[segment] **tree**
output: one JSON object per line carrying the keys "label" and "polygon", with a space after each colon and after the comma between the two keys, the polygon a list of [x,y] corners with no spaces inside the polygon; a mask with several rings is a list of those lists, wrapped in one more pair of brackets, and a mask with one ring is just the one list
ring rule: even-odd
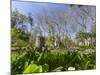
{"label": "tree", "polygon": [[26,22],[27,24],[28,20],[27,16],[20,13],[19,12],[17,9],[16,10],[12,12],[11,21],[11,26],[12,28],[16,26],[18,28],[22,28],[22,29],[27,31],[27,28],[25,24]]}
{"label": "tree", "polygon": [[96,26],[94,25],[92,25],[91,28],[92,35],[91,40],[91,46],[95,48],[96,46]]}
{"label": "tree", "polygon": [[12,28],[16,26],[18,19],[18,14],[19,14],[17,9],[11,13],[11,26]]}
{"label": "tree", "polygon": [[33,21],[32,14],[30,12],[28,15],[28,21],[30,25],[31,32],[32,32],[34,24],[34,19]]}
{"label": "tree", "polygon": [[33,33],[34,19],[33,21],[32,14],[30,12],[28,15],[28,21],[30,25],[30,34],[29,39],[30,37],[29,41],[31,45],[36,42],[34,42],[35,37]]}

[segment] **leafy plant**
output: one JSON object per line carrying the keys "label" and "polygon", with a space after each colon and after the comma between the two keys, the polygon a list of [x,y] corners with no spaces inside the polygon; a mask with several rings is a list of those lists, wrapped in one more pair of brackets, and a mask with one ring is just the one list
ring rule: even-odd
{"label": "leafy plant", "polygon": [[35,64],[30,64],[24,71],[23,73],[26,74],[38,72],[42,72],[42,66],[38,66]]}

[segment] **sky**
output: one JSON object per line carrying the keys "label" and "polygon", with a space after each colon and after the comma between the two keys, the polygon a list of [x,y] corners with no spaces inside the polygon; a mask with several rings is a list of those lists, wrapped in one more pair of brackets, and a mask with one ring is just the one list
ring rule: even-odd
{"label": "sky", "polygon": [[31,2],[25,1],[27,2],[23,1],[12,1],[12,11],[16,9],[17,8],[20,13],[27,15],[29,13],[33,12],[33,15],[35,13],[39,13],[40,12],[44,9],[48,10],[48,11],[56,9],[58,9],[62,11],[67,10],[67,8],[68,6],[63,4],[59,4],[51,3],[53,4],[47,3],[43,3],[33,2],[29,1]]}
{"label": "sky", "polygon": [[[38,13],[42,13],[42,12],[45,8],[50,14],[50,10],[51,11],[56,9],[57,11],[57,9],[63,11],[69,11],[70,9],[69,4],[63,4],[49,3],[41,3],[37,2],[25,1],[12,1],[12,8],[11,6],[13,12],[17,7],[17,9],[19,12],[20,13],[25,15],[29,15],[27,14],[32,13],[32,15],[36,15]],[[91,22],[88,17],[86,24],[87,24],[87,31],[90,31],[90,26]],[[93,5],[94,10],[93,8],[93,14],[95,14],[95,11],[96,9]],[[70,15],[74,14],[74,10],[71,14],[70,12]],[[77,11],[76,9],[75,11]],[[92,6],[91,5],[91,7],[92,7]],[[34,17],[33,16],[33,18],[34,18]]]}
{"label": "sky", "polygon": [[[48,12],[52,10],[59,9],[57,10],[65,11],[69,9],[66,7],[70,7],[67,5],[62,4],[48,3],[41,3],[37,2],[25,1],[12,1],[12,7],[11,7],[13,12],[14,11],[15,11],[17,7],[18,12],[22,14],[27,15],[30,13],[32,13],[34,19],[34,15],[36,15],[38,13],[42,13],[42,12],[44,9]],[[35,25],[36,25],[36,24],[35,23]]]}

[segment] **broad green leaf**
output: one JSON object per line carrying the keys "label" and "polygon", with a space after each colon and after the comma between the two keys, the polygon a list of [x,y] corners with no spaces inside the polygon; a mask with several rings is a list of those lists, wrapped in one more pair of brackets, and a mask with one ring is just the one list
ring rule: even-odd
{"label": "broad green leaf", "polygon": [[34,72],[40,73],[41,72],[43,72],[41,64],[39,67],[38,65],[38,69]]}
{"label": "broad green leaf", "polygon": [[23,74],[24,72],[24,74],[37,72],[37,71],[39,67],[35,64],[31,64],[24,70]]}

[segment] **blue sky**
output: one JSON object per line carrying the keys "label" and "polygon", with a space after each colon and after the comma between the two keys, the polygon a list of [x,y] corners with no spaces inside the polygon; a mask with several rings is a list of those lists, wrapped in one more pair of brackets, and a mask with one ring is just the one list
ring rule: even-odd
{"label": "blue sky", "polygon": [[47,3],[43,3],[31,2],[17,1],[12,1],[12,11],[16,9],[17,8],[20,13],[27,15],[29,13],[33,12],[33,15],[35,13],[39,13],[40,12],[44,9],[49,10],[47,11],[58,9],[62,11],[67,10],[68,5],[62,4],[57,4],[51,3],[53,4]]}
{"label": "blue sky", "polygon": [[[15,11],[16,7],[20,14],[21,13],[25,15],[29,15],[27,14],[32,13],[32,15],[36,15],[38,13],[42,13],[42,12],[44,9],[48,12],[52,10],[59,9],[57,10],[65,11],[69,8],[66,8],[70,6],[62,4],[57,4],[51,3],[53,4],[47,3],[43,3],[31,2],[25,1],[27,2],[23,1],[12,1],[12,11]],[[34,18],[34,17],[33,16],[33,18]]]}
{"label": "blue sky", "polygon": [[[50,11],[58,9],[58,10],[65,11],[69,11],[70,7],[69,8],[69,4],[62,4],[48,3],[41,3],[37,2],[25,1],[12,1],[12,11],[14,11],[17,7],[17,9],[19,12],[20,13],[24,14],[25,15],[29,15],[27,14],[32,13],[32,15],[36,15],[38,13],[42,13],[43,9],[44,9],[50,13]],[[90,31],[90,26],[91,22],[89,18],[87,20],[87,24],[86,22],[87,26],[87,31]],[[95,11],[96,9],[93,5],[93,14],[95,14]],[[74,14],[74,12],[71,13]],[[76,11],[78,10],[73,10]],[[92,7],[92,6],[91,5],[91,7]]]}

